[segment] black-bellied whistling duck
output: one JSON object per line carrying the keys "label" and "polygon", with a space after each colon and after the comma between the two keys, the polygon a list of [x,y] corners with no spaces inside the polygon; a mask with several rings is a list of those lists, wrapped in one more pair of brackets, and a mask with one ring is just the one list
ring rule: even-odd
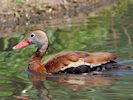
{"label": "black-bellied whistling duck", "polygon": [[116,58],[116,56],[114,54],[106,52],[100,52],[92,53],[81,51],[76,51],[62,52],[55,55],[51,57],[43,63],[41,65],[41,59],[46,52],[48,47],[48,39],[46,33],[40,30],[36,30],[27,34],[25,38],[19,43],[15,46],[13,48],[14,50],[17,49],[24,47],[31,44],[36,44],[38,48],[37,50],[32,56],[29,61],[28,68],[30,70],[36,72],[43,73],[47,72],[48,73],[69,73],[74,74],[87,73],[95,71],[101,71],[110,69],[119,68],[123,69],[124,68],[128,68],[127,66],[123,66],[114,61]]}

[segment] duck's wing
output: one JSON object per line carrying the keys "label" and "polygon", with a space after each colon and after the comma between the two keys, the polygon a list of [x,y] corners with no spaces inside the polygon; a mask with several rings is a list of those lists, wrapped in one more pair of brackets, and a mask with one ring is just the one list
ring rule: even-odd
{"label": "duck's wing", "polygon": [[86,62],[90,64],[101,64],[106,63],[112,61],[113,61],[117,58],[115,54],[107,52],[98,52],[94,53],[89,53],[89,56],[85,57],[84,60]]}
{"label": "duck's wing", "polygon": [[69,51],[71,52],[59,53],[57,54],[52,57],[50,57],[47,61],[46,60],[43,64],[46,69],[46,71],[51,73],[54,72],[62,71],[68,68],[75,67],[77,67],[81,65],[93,65],[93,66],[102,64],[106,63],[110,61],[112,61],[116,59],[116,56],[114,54],[105,52],[92,53],[77,51]]}

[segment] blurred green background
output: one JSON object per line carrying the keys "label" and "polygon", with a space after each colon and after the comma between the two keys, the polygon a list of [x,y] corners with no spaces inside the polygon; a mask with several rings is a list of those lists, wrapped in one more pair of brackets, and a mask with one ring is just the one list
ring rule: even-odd
{"label": "blurred green background", "polygon": [[[127,65],[133,66],[133,27],[133,0],[120,0],[119,4],[113,5],[114,6],[109,6],[97,13],[93,16],[88,16],[82,19],[83,21],[79,23],[70,24],[63,23],[60,25],[53,27],[54,25],[49,26],[43,29],[47,32],[49,40],[49,47],[48,52],[43,58],[43,60],[47,59],[49,56],[61,51],[76,50],[81,50],[91,52],[100,51],[115,52],[118,56],[118,61],[123,62]],[[34,25],[31,23],[27,25],[17,25],[14,27],[19,27],[19,32],[14,30],[13,27],[8,35],[0,37],[0,100],[16,100],[15,95],[23,96],[27,96],[34,100],[43,100],[39,95],[38,97],[38,92],[32,85],[24,71],[27,69],[28,60],[33,53],[37,49],[34,45],[27,47],[17,51],[12,51],[12,47],[20,41],[25,36],[24,31],[21,32],[21,26],[24,29],[22,30],[30,31]],[[54,100],[62,100],[62,98],[65,100],[124,100],[133,99],[133,92],[132,88],[133,86],[132,71],[128,71],[124,72],[119,72],[124,74],[121,74],[119,78],[115,77],[112,78],[113,82],[112,86],[108,86],[98,87],[100,86],[90,87],[89,86],[83,91],[74,91],[63,86],[50,81],[45,80],[44,83],[45,86],[49,92],[49,96]],[[13,0],[14,3],[20,3],[24,2],[24,0]],[[36,24],[42,26],[44,22],[41,22]],[[3,29],[7,27],[1,26]],[[10,25],[9,27],[7,29],[9,29]],[[9,32],[9,30],[6,31]]]}

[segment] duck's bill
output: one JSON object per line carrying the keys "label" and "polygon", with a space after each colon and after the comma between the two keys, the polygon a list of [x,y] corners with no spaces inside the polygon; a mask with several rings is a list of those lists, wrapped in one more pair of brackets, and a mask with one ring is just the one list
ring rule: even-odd
{"label": "duck's bill", "polygon": [[23,39],[23,40],[12,48],[14,50],[16,50],[24,47],[29,45],[29,43],[27,39]]}

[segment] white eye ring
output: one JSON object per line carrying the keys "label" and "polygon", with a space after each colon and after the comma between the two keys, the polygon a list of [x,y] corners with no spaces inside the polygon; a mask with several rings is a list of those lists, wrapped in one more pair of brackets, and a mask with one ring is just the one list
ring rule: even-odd
{"label": "white eye ring", "polygon": [[30,36],[32,39],[35,35],[35,33],[31,33]]}

